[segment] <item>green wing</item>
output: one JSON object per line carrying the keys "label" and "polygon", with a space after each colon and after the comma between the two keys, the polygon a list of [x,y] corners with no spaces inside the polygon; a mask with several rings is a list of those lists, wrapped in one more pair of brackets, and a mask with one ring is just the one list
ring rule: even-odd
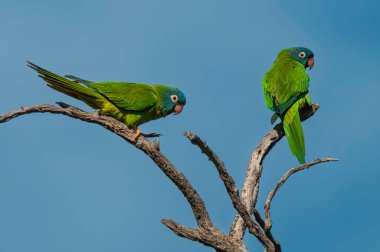
{"label": "green wing", "polygon": [[133,83],[121,82],[99,82],[89,84],[90,87],[95,89],[98,92],[103,95],[118,107],[128,111],[145,111],[150,109],[157,104],[157,98],[151,86],[150,85]]}
{"label": "green wing", "polygon": [[264,77],[262,82],[262,86],[264,93],[265,102],[268,108],[274,111],[279,114],[283,114],[283,112],[290,108],[299,97],[308,92],[309,78],[305,70],[304,66],[297,62],[292,60],[284,60],[281,62],[276,62]]}

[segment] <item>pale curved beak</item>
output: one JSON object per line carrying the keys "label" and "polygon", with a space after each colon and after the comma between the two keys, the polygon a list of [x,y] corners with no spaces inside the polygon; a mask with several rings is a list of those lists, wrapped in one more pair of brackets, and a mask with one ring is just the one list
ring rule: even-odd
{"label": "pale curved beak", "polygon": [[313,69],[314,63],[314,57],[310,57],[312,58],[309,58],[307,62],[307,65],[311,71],[312,67]]}
{"label": "pale curved beak", "polygon": [[183,109],[184,105],[182,104],[177,104],[174,108],[174,114],[176,114],[176,115],[181,113]]}

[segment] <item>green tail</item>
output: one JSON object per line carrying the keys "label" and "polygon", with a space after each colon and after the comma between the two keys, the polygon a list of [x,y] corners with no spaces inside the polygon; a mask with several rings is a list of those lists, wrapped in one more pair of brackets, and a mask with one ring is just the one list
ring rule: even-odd
{"label": "green tail", "polygon": [[304,137],[303,133],[302,126],[299,114],[299,101],[297,101],[288,109],[282,119],[283,123],[283,127],[291,150],[293,154],[298,160],[300,164],[305,164],[305,152]]}
{"label": "green tail", "polygon": [[97,109],[102,107],[103,103],[106,101],[104,97],[93,89],[87,86],[82,85],[74,81],[69,80],[42,68],[28,61],[28,66],[37,72],[38,72],[40,77],[46,81],[48,86],[58,91],[75,98],[80,100],[84,102],[93,108]]}

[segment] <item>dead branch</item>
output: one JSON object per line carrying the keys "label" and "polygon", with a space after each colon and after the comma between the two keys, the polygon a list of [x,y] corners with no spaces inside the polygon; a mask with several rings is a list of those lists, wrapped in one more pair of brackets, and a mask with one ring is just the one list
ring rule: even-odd
{"label": "dead branch", "polygon": [[[62,107],[60,108],[49,105],[37,105],[26,107],[0,115],[0,123],[6,122],[19,116],[34,113],[47,113],[60,114],[84,121],[97,124],[116,134],[149,156],[164,173],[180,190],[191,206],[198,228],[194,229],[182,225],[170,219],[162,219],[161,222],[179,236],[195,241],[211,247],[217,251],[232,252],[248,252],[243,240],[245,227],[261,242],[267,252],[281,252],[280,244],[276,241],[271,233],[270,204],[275,194],[291,175],[318,163],[337,160],[331,158],[321,159],[289,170],[270,193],[265,206],[265,221],[255,207],[259,191],[260,178],[263,168],[262,164],[265,157],[273,147],[284,135],[282,124],[277,124],[264,138],[255,149],[250,159],[246,176],[241,196],[233,179],[229,174],[223,163],[207,144],[197,136],[188,131],[184,133],[192,143],[198,146],[201,150],[214,164],[225,186],[234,207],[238,212],[231,227],[229,236],[223,233],[213,225],[203,200],[187,179],[160,151],[158,139],[151,142],[141,135],[135,143],[134,138],[135,132],[124,124],[112,118],[96,113],[90,113],[64,103],[57,103]],[[301,119],[305,120],[314,114],[319,107],[317,103],[300,111]],[[252,213],[255,219],[251,217]]]}
{"label": "dead branch", "polygon": [[240,199],[238,190],[235,185],[233,178],[229,175],[227,170],[224,164],[208,145],[197,136],[189,131],[185,131],[185,135],[191,142],[193,144],[199,147],[201,151],[205,154],[214,165],[216,167],[229,195],[234,207],[242,218],[246,224],[250,233],[257,237],[257,238],[264,246],[270,250],[274,250],[274,245],[272,242],[260,228],[256,222],[252,219]]}
{"label": "dead branch", "polygon": [[287,180],[290,176],[300,171],[310,168],[310,167],[320,163],[325,162],[338,161],[338,159],[332,158],[320,158],[322,159],[317,159],[313,161],[299,166],[291,169],[289,171],[285,173],[276,185],[269,193],[264,207],[265,211],[265,230],[270,230],[272,226],[272,223],[270,215],[270,209],[271,203],[276,193]]}
{"label": "dead branch", "polygon": [[192,229],[184,226],[172,220],[168,219],[161,219],[161,223],[162,223],[170,229],[179,236],[182,237],[195,241],[201,242],[202,238],[199,230],[197,229]]}
{"label": "dead branch", "polygon": [[[250,158],[248,166],[247,173],[243,186],[241,195],[241,199],[249,214],[252,214],[254,211],[259,191],[259,187],[260,179],[262,172],[263,168],[262,164],[266,156],[275,145],[284,135],[282,123],[278,123],[269,133],[267,133],[261,142],[257,146],[254,150]],[[238,213],[234,220],[230,230],[230,236],[231,236],[238,240],[242,240],[244,236],[245,228],[245,224],[243,220]],[[303,121],[307,119],[313,115],[319,108],[319,104],[312,104],[312,106],[303,108],[300,112],[301,120]]]}
{"label": "dead branch", "polygon": [[57,103],[62,107],[60,108],[49,105],[37,105],[26,107],[0,115],[0,123],[6,122],[19,116],[34,113],[47,113],[60,114],[84,121],[97,124],[116,134],[134,146],[142,151],[152,159],[156,164],[177,187],[182,193],[189,203],[193,211],[194,216],[199,227],[198,233],[189,228],[183,226],[172,221],[165,220],[161,221],[168,227],[176,233],[181,235],[186,238],[200,242],[207,246],[223,251],[235,251],[246,252],[247,250],[244,244],[228,237],[215,227],[213,225],[209,216],[205,205],[202,199],[184,175],[174,167],[174,166],[160,151],[158,141],[152,143],[141,135],[135,143],[134,138],[135,132],[124,124],[110,117],[104,116],[98,113],[90,113],[69,105],[62,103]]}

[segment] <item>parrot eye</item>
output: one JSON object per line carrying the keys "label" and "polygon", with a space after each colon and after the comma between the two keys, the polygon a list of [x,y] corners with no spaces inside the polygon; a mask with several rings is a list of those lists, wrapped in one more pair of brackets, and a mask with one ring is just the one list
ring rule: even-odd
{"label": "parrot eye", "polygon": [[300,58],[305,58],[306,57],[306,53],[304,52],[300,52],[299,55]]}
{"label": "parrot eye", "polygon": [[178,96],[176,95],[171,95],[170,97],[172,101],[172,102],[176,103],[178,100]]}

